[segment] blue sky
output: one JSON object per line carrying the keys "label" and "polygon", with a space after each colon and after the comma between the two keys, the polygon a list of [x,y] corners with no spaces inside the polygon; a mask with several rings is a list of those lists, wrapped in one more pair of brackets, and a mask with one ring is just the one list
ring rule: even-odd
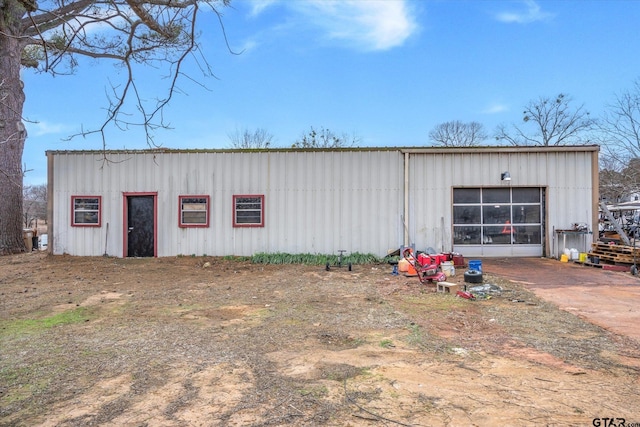
{"label": "blue sky", "polygon": [[[620,91],[630,88],[640,74],[640,1],[542,0],[485,1],[442,0],[236,0],[222,12],[228,43],[238,55],[229,53],[214,14],[206,13],[201,22],[201,45],[217,78],[203,79],[194,62],[187,73],[206,88],[187,79],[180,80],[180,90],[164,114],[172,129],[157,132],[156,142],[167,148],[229,148],[229,134],[239,130],[262,128],[274,135],[274,146],[289,146],[308,129],[325,127],[337,134],[356,134],[364,146],[429,146],[428,133],[435,126],[446,121],[481,122],[491,134],[497,125],[520,122],[523,106],[533,99],[566,93],[597,118]],[[27,99],[24,112],[28,133],[23,162],[28,170],[24,184],[46,183],[46,150],[100,149],[103,141],[97,136],[64,140],[74,132],[99,126],[106,113],[108,84],[122,77],[113,65],[83,61],[75,75],[53,77],[25,70],[23,74]],[[107,136],[108,149],[148,149],[142,133],[109,129]],[[138,79],[151,98],[164,83],[143,70]]]}

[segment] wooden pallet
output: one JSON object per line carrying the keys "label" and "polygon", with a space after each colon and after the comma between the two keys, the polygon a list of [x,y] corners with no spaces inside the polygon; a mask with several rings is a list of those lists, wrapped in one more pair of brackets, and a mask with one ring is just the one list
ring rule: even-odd
{"label": "wooden pallet", "polygon": [[592,244],[591,252],[588,253],[589,258],[598,257],[601,263],[620,264],[629,265],[634,264],[634,257],[635,255],[635,260],[640,261],[640,248],[635,248],[631,246],[621,245],[614,245],[601,242],[597,242]]}
{"label": "wooden pallet", "polygon": [[640,254],[640,248],[631,246],[614,244],[607,243],[599,241],[599,242],[592,243],[592,249],[596,250],[600,250],[609,252],[629,254],[633,254],[634,251],[636,254]]}

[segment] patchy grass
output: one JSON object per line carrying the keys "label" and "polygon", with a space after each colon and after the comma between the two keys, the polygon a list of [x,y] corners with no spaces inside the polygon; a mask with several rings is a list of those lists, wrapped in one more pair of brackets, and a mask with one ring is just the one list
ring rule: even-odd
{"label": "patchy grass", "polygon": [[411,324],[408,328],[410,332],[408,336],[405,339],[406,342],[413,347],[422,348],[425,346],[425,335],[422,329],[419,325],[415,324]]}
{"label": "patchy grass", "polygon": [[0,383],[5,384],[11,388],[7,394],[3,393],[2,400],[3,404],[10,404],[22,401],[29,398],[33,395],[44,391],[49,385],[51,381],[50,377],[40,377],[35,380],[32,379],[37,373],[39,367],[27,366],[0,369]]}
{"label": "patchy grass", "polygon": [[421,312],[428,311],[449,311],[460,308],[468,307],[469,302],[463,299],[454,296],[441,293],[427,293],[429,294],[415,295],[409,295],[401,299],[406,304],[406,308],[410,308],[412,305],[414,310],[420,310]]}
{"label": "patchy grass", "polygon": [[301,396],[309,396],[317,399],[326,397],[329,393],[328,388],[324,385],[310,385],[304,388],[299,391]]}
{"label": "patchy grass", "polygon": [[384,348],[391,348],[395,347],[392,340],[390,339],[385,339],[381,341],[379,345]]}
{"label": "patchy grass", "polygon": [[38,319],[20,319],[0,321],[0,337],[22,335],[39,333],[55,327],[66,325],[87,322],[90,318],[87,308],[79,307],[73,310],[69,310],[46,317]]}

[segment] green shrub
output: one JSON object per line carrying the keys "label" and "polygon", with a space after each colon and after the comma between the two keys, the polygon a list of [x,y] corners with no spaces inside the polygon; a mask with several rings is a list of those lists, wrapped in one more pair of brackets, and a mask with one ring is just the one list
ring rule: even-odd
{"label": "green shrub", "polygon": [[[251,262],[258,264],[295,264],[318,265],[324,265],[328,263],[331,265],[337,265],[339,260],[339,255],[313,254],[309,253],[301,254],[277,253],[257,253],[251,257]],[[347,255],[343,255],[342,260],[342,265],[346,265],[350,263],[354,265],[359,264],[369,264],[381,262],[377,255],[369,254],[364,254],[356,252]]]}

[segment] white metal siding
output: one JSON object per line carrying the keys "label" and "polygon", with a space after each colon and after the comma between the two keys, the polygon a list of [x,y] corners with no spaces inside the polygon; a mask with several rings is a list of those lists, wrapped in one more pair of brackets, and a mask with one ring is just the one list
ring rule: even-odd
{"label": "white metal siding", "polygon": [[[56,224],[53,250],[55,254],[101,255],[105,252],[110,255],[123,256],[123,193],[158,192],[158,256],[182,255],[250,255],[257,252],[334,253],[341,248],[351,252],[374,252],[382,254],[401,243],[402,229],[399,220],[402,210],[402,155],[396,151],[300,152],[222,152],[118,153],[108,155],[108,163],[100,162],[100,155],[93,153],[58,153],[54,155],[54,220]],[[178,228],[178,195],[211,195],[210,228]],[[233,228],[233,194],[265,194],[265,227]],[[102,227],[70,227],[70,201],[72,195],[102,195]]]}
{"label": "white metal siding", "polygon": [[[90,255],[108,255],[123,256],[123,193],[148,192],[157,193],[157,256],[190,255],[251,255],[258,252],[335,253],[340,249],[383,255],[404,243],[404,153],[409,152],[409,209],[406,218],[410,239],[419,249],[430,247],[445,251],[452,250],[452,188],[457,187],[484,187],[519,186],[542,187],[546,189],[546,240],[551,245],[553,228],[568,228],[575,222],[591,223],[593,206],[591,169],[593,149],[560,151],[518,150],[425,150],[381,149],[307,151],[303,150],[126,152],[108,153],[106,162],[97,152],[51,152],[54,233],[52,249],[55,254]],[[179,195],[210,195],[210,228],[178,228],[178,199]],[[263,194],[265,227],[233,228],[232,196],[241,194]],[[70,227],[72,195],[102,196],[102,227]],[[500,181],[500,174],[509,170],[511,182]]]}
{"label": "white metal siding", "polygon": [[[551,245],[553,228],[569,229],[572,223],[591,223],[593,205],[592,200],[591,152],[523,152],[498,153],[494,152],[482,153],[474,152],[462,154],[411,154],[410,167],[410,211],[412,215],[409,219],[410,238],[417,248],[432,247],[437,250],[452,251],[452,187],[542,187],[546,190],[548,202],[545,213],[548,230],[544,230]],[[486,246],[481,253],[469,247],[468,254],[472,256],[514,256],[531,254],[526,252],[518,253],[523,248],[513,245],[507,248]],[[501,181],[501,172],[510,171],[512,181]]]}

